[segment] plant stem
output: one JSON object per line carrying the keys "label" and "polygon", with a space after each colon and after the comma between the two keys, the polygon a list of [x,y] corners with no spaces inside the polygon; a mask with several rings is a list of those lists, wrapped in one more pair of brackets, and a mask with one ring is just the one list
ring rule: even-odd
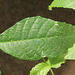
{"label": "plant stem", "polygon": [[[50,67],[51,74],[54,75],[54,73],[52,69]],[[51,63],[49,59],[50,65],[51,67]]]}
{"label": "plant stem", "polygon": [[54,73],[52,69],[50,67],[50,70],[52,74],[53,75],[54,75]]}
{"label": "plant stem", "polygon": [[46,61],[43,57],[43,60],[46,64]]}
{"label": "plant stem", "polygon": [[[51,74],[54,75],[54,73],[52,69],[50,67]],[[46,63],[47,62],[43,57],[43,61]],[[50,62],[50,64],[51,64],[51,63]]]}

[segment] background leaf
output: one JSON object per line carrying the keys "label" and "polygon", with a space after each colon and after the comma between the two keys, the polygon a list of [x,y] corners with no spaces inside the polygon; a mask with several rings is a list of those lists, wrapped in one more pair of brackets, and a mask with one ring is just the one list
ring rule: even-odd
{"label": "background leaf", "polygon": [[25,60],[38,60],[42,58],[47,57],[51,59],[52,58],[57,58],[61,56],[66,54],[68,52],[68,48],[71,48],[75,42],[75,26],[73,26],[70,24],[68,24],[60,22],[54,21],[50,19],[43,18],[39,16],[35,17],[33,17],[27,18],[17,23],[12,27],[8,29],[0,35],[0,49],[9,54],[17,58]]}
{"label": "background leaf", "polygon": [[54,7],[61,7],[66,8],[70,8],[75,10],[75,0],[54,0],[50,6],[49,4],[49,10],[50,10]]}
{"label": "background leaf", "polygon": [[41,63],[37,64],[34,68],[31,69],[33,70],[31,70],[29,75],[46,75],[48,72],[50,68],[50,67],[51,66],[46,63]]}
{"label": "background leaf", "polygon": [[0,75],[1,75],[1,71],[0,70]]}
{"label": "background leaf", "polygon": [[69,60],[67,59],[71,60],[75,60],[75,43],[72,48],[69,48],[68,53],[65,57],[65,59],[66,59]]}

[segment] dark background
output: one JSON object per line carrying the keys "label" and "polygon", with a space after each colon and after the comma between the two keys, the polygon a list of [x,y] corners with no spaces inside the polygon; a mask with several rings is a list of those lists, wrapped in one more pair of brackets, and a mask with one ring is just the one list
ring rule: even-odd
{"label": "dark background", "polygon": [[[71,9],[64,9],[60,8],[56,9],[56,8],[51,11],[48,10],[48,5],[53,1],[51,0],[0,0],[0,33],[1,33],[5,30],[13,25],[17,22],[27,17],[36,16],[40,16],[53,19],[54,20],[70,23],[74,25],[75,25],[75,11]],[[0,50],[0,68],[2,72],[2,75],[29,75],[29,72],[34,65],[42,61],[43,60],[36,61],[32,62],[34,61],[26,61],[17,59],[7,54]],[[57,69],[53,69],[53,70],[55,73],[55,75],[75,75],[75,62],[74,60],[70,61],[72,60],[68,61],[66,61],[66,63],[61,66],[61,67]],[[47,74],[50,75],[50,74],[51,73]]]}

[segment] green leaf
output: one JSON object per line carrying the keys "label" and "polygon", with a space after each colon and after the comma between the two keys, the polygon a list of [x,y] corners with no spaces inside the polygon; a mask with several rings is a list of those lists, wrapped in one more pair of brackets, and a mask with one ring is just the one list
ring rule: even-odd
{"label": "green leaf", "polygon": [[51,68],[58,68],[62,65],[61,64],[65,63],[65,61],[64,56],[66,55],[62,56],[61,56],[57,58],[54,58],[48,59],[47,63],[50,64]]}
{"label": "green leaf", "polygon": [[47,57],[50,59],[53,58],[57,58],[64,55],[68,52],[68,49],[72,47],[75,42],[75,26],[70,25],[72,24],[67,24],[62,22],[54,21],[50,19],[43,18],[39,16],[35,17],[33,17],[27,18],[15,24],[15,25],[8,29],[0,35],[0,49],[9,54],[17,58],[24,60],[38,60],[42,58]]}
{"label": "green leaf", "polygon": [[1,75],[1,71],[0,70],[0,75]]}
{"label": "green leaf", "polygon": [[31,70],[29,75],[46,75],[48,72],[50,68],[50,67],[51,66],[46,63],[41,63],[37,64],[34,68],[31,69],[33,70]]}
{"label": "green leaf", "polygon": [[56,7],[60,7],[73,9],[75,10],[75,0],[54,0],[50,6],[49,4],[49,10],[52,10],[53,6],[55,8]]}
{"label": "green leaf", "polygon": [[65,59],[74,60],[75,60],[75,43],[72,48],[69,48],[68,53],[65,57]]}

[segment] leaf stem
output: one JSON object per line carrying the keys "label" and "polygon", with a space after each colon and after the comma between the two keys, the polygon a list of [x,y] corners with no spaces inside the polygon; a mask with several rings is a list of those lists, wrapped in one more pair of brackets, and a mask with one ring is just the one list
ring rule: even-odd
{"label": "leaf stem", "polygon": [[46,61],[43,57],[43,60],[46,64]]}
{"label": "leaf stem", "polygon": [[[54,72],[53,72],[52,68],[50,68],[51,74],[54,75]],[[51,67],[51,63],[49,59],[49,61]]]}
{"label": "leaf stem", "polygon": [[[50,67],[51,74],[54,75],[54,73],[52,69]],[[46,64],[48,62],[43,58],[43,60]],[[50,64],[51,64],[51,63],[50,62]]]}
{"label": "leaf stem", "polygon": [[54,73],[52,69],[50,67],[51,74],[54,75]]}

